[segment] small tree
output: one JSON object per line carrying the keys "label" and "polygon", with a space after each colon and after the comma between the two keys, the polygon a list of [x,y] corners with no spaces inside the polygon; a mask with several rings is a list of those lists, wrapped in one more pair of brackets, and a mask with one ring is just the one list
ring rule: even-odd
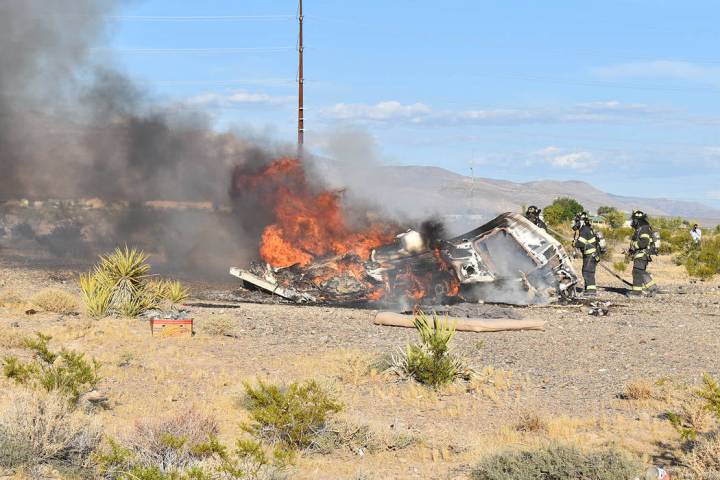
{"label": "small tree", "polygon": [[612,228],[618,228],[622,227],[625,223],[626,218],[624,213],[616,210],[608,212],[603,215],[606,220],[608,224]]}
{"label": "small tree", "polygon": [[619,211],[617,209],[617,208],[610,206],[600,206],[597,210],[597,214],[600,216],[605,216],[610,213]]}
{"label": "small tree", "polygon": [[557,225],[571,221],[575,216],[575,215],[584,211],[584,207],[580,203],[573,199],[568,197],[564,197],[555,199],[552,204],[544,208],[544,217],[546,222],[551,225]]}

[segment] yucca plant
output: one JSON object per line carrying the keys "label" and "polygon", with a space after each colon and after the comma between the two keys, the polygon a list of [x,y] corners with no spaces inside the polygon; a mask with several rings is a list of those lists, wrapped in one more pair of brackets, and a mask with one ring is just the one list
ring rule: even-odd
{"label": "yucca plant", "polygon": [[111,306],[120,310],[139,296],[144,288],[147,281],[150,268],[147,255],[141,250],[125,246],[124,248],[116,248],[112,254],[101,256],[95,271],[102,272],[103,276],[112,287]]}
{"label": "yucca plant", "polygon": [[175,304],[180,303],[187,299],[190,295],[190,290],[183,285],[180,281],[174,280],[163,281],[163,298]]}
{"label": "yucca plant", "polygon": [[79,282],[83,301],[86,307],[87,312],[90,316],[97,317],[102,317],[108,314],[112,292],[112,288],[108,281],[102,276],[101,272],[80,274]]}
{"label": "yucca plant", "polygon": [[112,313],[128,316],[136,316],[151,308],[155,308],[160,303],[160,298],[156,290],[150,287],[149,276],[150,266],[147,262],[148,257],[143,251],[126,247],[117,248],[112,254],[101,256],[92,273],[85,274],[80,276],[80,286],[88,313],[92,316],[99,317]]}
{"label": "yucca plant", "polygon": [[441,320],[435,312],[430,318],[422,312],[418,312],[414,319],[414,325],[420,337],[420,343],[410,344],[398,355],[392,356],[389,367],[401,374],[412,378],[418,382],[434,387],[438,387],[450,383],[458,378],[469,378],[472,372],[465,364],[462,359],[452,354],[450,347],[450,343],[454,336],[455,329],[448,319]]}

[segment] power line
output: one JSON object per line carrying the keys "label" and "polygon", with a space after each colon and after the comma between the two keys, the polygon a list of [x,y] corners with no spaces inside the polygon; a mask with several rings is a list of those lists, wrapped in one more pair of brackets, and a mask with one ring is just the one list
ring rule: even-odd
{"label": "power line", "polygon": [[221,15],[209,16],[205,15],[187,16],[165,16],[159,15],[155,16],[125,15],[111,15],[104,18],[115,20],[146,21],[235,21],[258,20],[285,20],[294,19],[295,15]]}
{"label": "power line", "polygon": [[108,47],[91,49],[92,51],[101,52],[105,51],[110,52],[115,52],[135,54],[215,54],[250,53],[254,52],[269,53],[275,53],[295,50],[295,47],[245,47],[193,48],[152,48],[140,47],[136,48],[132,47]]}

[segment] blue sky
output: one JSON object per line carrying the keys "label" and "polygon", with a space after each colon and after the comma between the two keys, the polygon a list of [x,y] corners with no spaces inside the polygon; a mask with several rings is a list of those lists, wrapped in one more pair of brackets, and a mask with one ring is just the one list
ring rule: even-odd
{"label": "blue sky", "polygon": [[[520,181],[547,179],[581,179],[611,193],[689,199],[720,207],[720,55],[716,48],[720,40],[720,1],[608,0],[601,2],[547,1],[349,1],[305,0],[306,84],[306,141],[319,154],[335,131],[350,130],[365,132],[375,141],[382,160],[388,163],[436,165],[464,174]],[[131,2],[116,14],[110,42],[115,61],[165,100],[189,102],[213,114],[217,128],[233,128],[261,137],[291,141],[295,138],[297,2],[282,0],[208,1],[148,0]]]}

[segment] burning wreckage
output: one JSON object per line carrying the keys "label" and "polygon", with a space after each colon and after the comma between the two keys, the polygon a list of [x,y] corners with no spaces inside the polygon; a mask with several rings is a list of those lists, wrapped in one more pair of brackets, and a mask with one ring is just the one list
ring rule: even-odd
{"label": "burning wreckage", "polygon": [[520,215],[507,212],[471,232],[445,240],[436,225],[424,224],[420,231],[410,230],[397,235],[399,227],[391,222],[365,219],[349,227],[347,217],[353,213],[344,211],[339,192],[320,190],[307,179],[302,163],[296,158],[282,158],[256,169],[237,168],[232,177],[231,194],[244,209],[256,212],[271,212],[261,233],[259,253],[263,261],[245,269],[232,267],[229,273],[243,280],[246,286],[261,289],[295,302],[310,303],[393,305],[408,308],[418,305],[431,305],[481,301],[514,304],[537,304],[574,296],[578,278],[562,245],[547,233]]}

